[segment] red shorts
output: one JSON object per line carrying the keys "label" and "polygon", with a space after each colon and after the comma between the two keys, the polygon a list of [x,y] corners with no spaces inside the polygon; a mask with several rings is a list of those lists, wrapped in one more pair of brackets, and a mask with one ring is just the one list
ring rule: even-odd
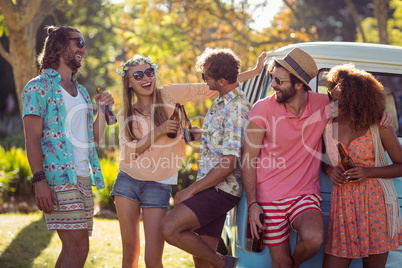
{"label": "red shorts", "polygon": [[321,202],[322,198],[315,194],[310,195],[305,195],[291,198],[283,199],[282,200],[264,203],[259,203],[263,210],[265,215],[265,226],[267,227],[264,234],[264,245],[271,246],[283,244],[289,240],[291,226],[296,217],[305,211],[313,209],[321,212]]}

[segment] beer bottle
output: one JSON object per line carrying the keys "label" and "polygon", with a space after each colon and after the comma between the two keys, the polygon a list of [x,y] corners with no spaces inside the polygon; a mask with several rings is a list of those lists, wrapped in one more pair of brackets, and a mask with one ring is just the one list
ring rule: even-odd
{"label": "beer bottle", "polygon": [[341,158],[341,163],[344,169],[347,170],[354,167],[354,163],[353,161],[348,155],[345,151],[341,144],[342,143],[338,143],[337,147]]}
{"label": "beer bottle", "polygon": [[[252,245],[252,251],[257,252],[261,252],[263,249],[263,240],[264,230],[260,228],[257,225],[257,230],[259,237],[259,239],[256,238],[256,236],[253,240]],[[259,217],[260,222],[264,225],[264,214],[260,214]]]}
{"label": "beer bottle", "polygon": [[[171,117],[170,116],[170,120],[175,120],[179,122],[180,122],[180,118],[179,113],[181,108],[179,107],[182,106],[178,103],[176,103],[174,111]],[[177,136],[177,130],[176,132],[170,133],[169,133],[166,135],[170,138],[176,138]]]}
{"label": "beer bottle", "polygon": [[[113,111],[111,106],[109,105],[105,105],[105,116],[106,122],[108,125],[112,125],[116,123],[117,121],[117,119]],[[97,88],[96,90],[98,94],[101,94],[102,92],[100,88]]]}
{"label": "beer bottle", "polygon": [[182,119],[181,125],[185,142],[188,143],[189,143],[192,141],[194,141],[194,137],[192,132],[191,129],[192,128],[191,123],[188,117],[187,116],[185,109],[183,105],[181,105],[181,109]]}

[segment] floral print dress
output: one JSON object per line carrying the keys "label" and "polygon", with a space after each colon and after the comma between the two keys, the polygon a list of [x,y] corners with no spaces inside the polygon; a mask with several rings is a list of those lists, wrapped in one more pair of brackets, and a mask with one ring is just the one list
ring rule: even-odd
{"label": "floral print dress", "polygon": [[[393,237],[389,237],[387,233],[387,218],[383,192],[379,181],[375,178],[368,178],[359,182],[351,182],[341,185],[333,185],[333,189],[331,197],[331,209],[325,243],[325,253],[339,257],[348,258],[360,258],[367,257],[374,254],[381,254],[398,248],[401,243],[402,246],[402,233]],[[353,160],[356,166],[374,167],[375,163],[374,146],[370,129],[364,135],[354,140],[348,146],[341,144],[345,150]],[[333,125],[331,120],[329,124],[327,133],[328,145],[327,151],[332,159],[332,162],[341,165],[337,145],[339,141],[333,138]]]}

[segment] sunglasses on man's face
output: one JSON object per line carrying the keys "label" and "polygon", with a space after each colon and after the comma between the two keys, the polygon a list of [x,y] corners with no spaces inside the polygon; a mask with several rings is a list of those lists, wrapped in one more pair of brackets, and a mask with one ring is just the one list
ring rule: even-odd
{"label": "sunglasses on man's face", "polygon": [[83,38],[69,38],[69,40],[75,40],[76,42],[77,47],[80,48],[86,47],[86,44]]}
{"label": "sunglasses on man's face", "polygon": [[214,78],[207,78],[203,72],[202,74],[202,79],[205,83],[207,80],[211,80]]}
{"label": "sunglasses on man's face", "polygon": [[275,83],[280,86],[282,86],[280,85],[284,82],[287,82],[291,80],[289,79],[282,79],[278,77],[274,76],[271,74],[270,75],[271,81],[274,80],[275,80]]}
{"label": "sunglasses on man's face", "polygon": [[154,77],[154,68],[149,68],[144,71],[137,71],[133,73],[133,76],[135,80],[139,81],[143,79],[144,75],[144,74],[148,76],[149,77]]}

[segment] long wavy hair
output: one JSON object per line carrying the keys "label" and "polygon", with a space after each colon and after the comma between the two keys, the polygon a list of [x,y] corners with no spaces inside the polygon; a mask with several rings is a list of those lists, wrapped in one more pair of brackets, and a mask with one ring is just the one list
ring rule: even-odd
{"label": "long wavy hair", "polygon": [[[140,125],[138,121],[133,119],[135,115],[142,115],[141,112],[133,108],[133,106],[138,100],[135,92],[133,88],[129,87],[129,77],[126,71],[123,77],[123,113],[125,125],[125,132],[126,136],[129,141],[137,140],[141,137],[136,137],[134,133],[133,128],[134,121],[137,121],[137,127],[141,131]],[[155,110],[151,111],[151,117],[153,114],[153,118],[151,119],[156,127],[168,120],[168,116],[167,116],[160,90],[156,85],[156,78],[153,87],[153,93],[151,94],[152,102],[151,107]],[[130,60],[122,66],[130,66],[129,64]],[[137,55],[134,57],[143,57]]]}
{"label": "long wavy hair", "polygon": [[[38,62],[40,66],[39,73],[45,72],[44,71],[49,68],[56,69],[60,66],[60,57],[68,51],[70,42],[69,37],[70,37],[70,33],[74,32],[78,33],[82,35],[80,31],[76,28],[69,26],[64,26],[58,27],[52,26],[48,26],[44,29],[46,29],[48,35],[45,40],[44,46],[41,52],[38,56]],[[73,75],[77,74],[78,69],[73,71]]]}
{"label": "long wavy hair", "polygon": [[338,100],[339,104],[339,116],[350,118],[350,127],[355,130],[358,131],[366,129],[373,124],[377,124],[385,110],[385,97],[382,84],[371,74],[363,70],[356,69],[354,64],[345,64],[343,65],[335,66],[326,74],[328,91],[332,92],[337,85],[341,92],[340,96]]}

